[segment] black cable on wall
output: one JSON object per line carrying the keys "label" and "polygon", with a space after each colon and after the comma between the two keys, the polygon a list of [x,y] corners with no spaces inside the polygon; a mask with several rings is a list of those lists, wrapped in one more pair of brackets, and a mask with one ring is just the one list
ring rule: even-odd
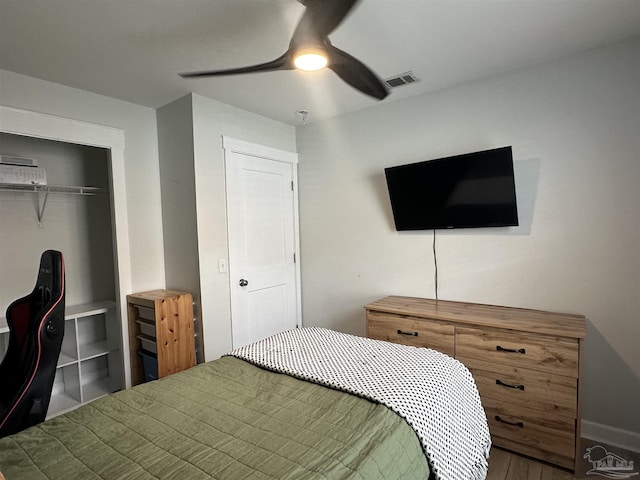
{"label": "black cable on wall", "polygon": [[434,267],[435,295],[435,299],[438,300],[438,267],[437,263],[436,242],[436,231],[434,228],[433,233],[433,249]]}

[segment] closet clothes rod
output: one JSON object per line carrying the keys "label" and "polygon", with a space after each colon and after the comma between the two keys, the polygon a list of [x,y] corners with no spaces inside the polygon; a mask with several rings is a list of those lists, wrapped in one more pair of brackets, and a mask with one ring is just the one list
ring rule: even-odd
{"label": "closet clothes rod", "polygon": [[24,184],[0,183],[0,190],[5,191],[17,192],[36,193],[38,197],[37,200],[36,210],[38,226],[42,228],[44,226],[42,221],[48,198],[49,193],[90,196],[99,195],[105,195],[109,193],[105,188],[89,186],[66,186],[54,185]]}

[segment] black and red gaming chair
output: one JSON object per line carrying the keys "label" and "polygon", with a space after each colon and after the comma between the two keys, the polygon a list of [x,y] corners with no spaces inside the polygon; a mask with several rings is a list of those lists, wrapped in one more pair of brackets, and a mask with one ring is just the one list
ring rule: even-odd
{"label": "black and red gaming chair", "polygon": [[35,287],[31,294],[14,301],[7,309],[6,317],[9,328],[9,344],[4,358],[0,364],[0,438],[15,433],[44,421],[48,408],[64,332],[65,284],[64,263],[62,253],[54,250],[46,250],[41,257],[39,271]]}

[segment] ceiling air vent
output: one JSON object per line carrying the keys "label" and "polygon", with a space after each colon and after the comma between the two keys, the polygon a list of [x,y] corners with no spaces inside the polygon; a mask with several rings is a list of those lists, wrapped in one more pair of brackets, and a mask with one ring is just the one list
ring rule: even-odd
{"label": "ceiling air vent", "polygon": [[407,72],[390,77],[384,80],[389,87],[393,88],[418,82],[421,80],[416,77],[412,71]]}

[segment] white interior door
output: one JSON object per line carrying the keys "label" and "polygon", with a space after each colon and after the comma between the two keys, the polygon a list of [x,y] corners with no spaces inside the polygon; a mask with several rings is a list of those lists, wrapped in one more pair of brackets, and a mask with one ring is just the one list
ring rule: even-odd
{"label": "white interior door", "polygon": [[225,138],[225,157],[229,250],[229,267],[232,325],[232,341],[235,348],[284,330],[295,328],[299,323],[299,280],[296,255],[298,241],[295,179],[297,154],[232,140]]}

